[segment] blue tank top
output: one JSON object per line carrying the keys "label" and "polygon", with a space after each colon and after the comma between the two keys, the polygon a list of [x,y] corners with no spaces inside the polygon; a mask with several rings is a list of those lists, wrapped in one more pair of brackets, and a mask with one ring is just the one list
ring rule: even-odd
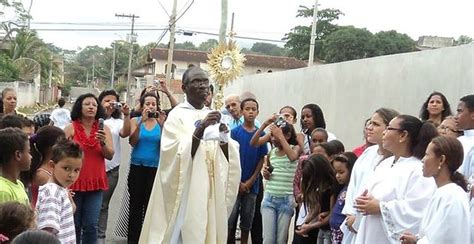
{"label": "blue tank top", "polygon": [[[158,123],[149,131],[145,126],[145,124],[141,124],[139,130],[139,138],[137,144],[133,148],[131,156],[131,164],[139,166],[154,167],[158,167],[160,155],[161,129],[160,125]],[[137,117],[137,121],[140,123],[141,117]]]}

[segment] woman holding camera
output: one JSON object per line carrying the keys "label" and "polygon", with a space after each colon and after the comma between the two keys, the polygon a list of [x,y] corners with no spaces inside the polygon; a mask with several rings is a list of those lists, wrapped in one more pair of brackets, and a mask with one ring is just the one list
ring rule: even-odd
{"label": "woman holding camera", "polygon": [[104,124],[108,126],[111,132],[113,143],[114,155],[111,160],[106,160],[106,173],[109,185],[109,189],[104,192],[99,220],[98,237],[100,239],[105,239],[105,235],[107,227],[108,213],[109,202],[117,185],[119,176],[119,167],[121,163],[121,147],[120,138],[125,138],[129,136],[131,128],[130,125],[130,109],[127,104],[123,104],[118,101],[120,101],[119,96],[115,90],[105,90],[99,95],[98,99],[105,111],[106,117]]}
{"label": "woman holding camera", "polygon": [[160,110],[158,106],[158,97],[153,93],[145,93],[140,99],[140,107],[142,115],[131,120],[131,134],[129,138],[129,143],[133,148],[131,155],[131,162],[128,180],[128,189],[130,197],[128,231],[128,243],[138,243],[145,213],[153,185],[154,180],[159,161],[160,154],[161,131],[165,119],[165,115]]}

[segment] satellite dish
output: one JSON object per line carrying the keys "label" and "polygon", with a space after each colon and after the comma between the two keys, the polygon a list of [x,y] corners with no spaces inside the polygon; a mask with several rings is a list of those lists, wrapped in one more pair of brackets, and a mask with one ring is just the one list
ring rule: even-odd
{"label": "satellite dish", "polygon": [[23,81],[33,81],[36,76],[41,73],[41,65],[36,61],[30,58],[17,58],[13,63],[18,70],[19,72],[19,78]]}
{"label": "satellite dish", "polygon": [[17,14],[14,7],[10,6],[1,5],[0,8],[0,23],[4,22],[8,22],[12,20],[16,17]]}

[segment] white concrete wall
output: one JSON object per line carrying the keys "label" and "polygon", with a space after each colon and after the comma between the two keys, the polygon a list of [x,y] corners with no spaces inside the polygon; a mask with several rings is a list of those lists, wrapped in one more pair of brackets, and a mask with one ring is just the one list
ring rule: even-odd
{"label": "white concrete wall", "polygon": [[37,93],[39,93],[39,91],[34,83],[24,82],[20,81],[17,81],[13,82],[0,82],[0,92],[7,87],[14,88],[17,93],[17,107],[30,106],[36,105],[35,104],[37,97]]}
{"label": "white concrete wall", "polygon": [[328,130],[334,133],[346,146],[346,150],[362,143],[362,129],[364,120],[372,115],[375,110],[381,107],[387,107],[395,109],[402,113],[418,116],[422,104],[430,93],[435,90],[441,92],[446,95],[451,105],[451,109],[455,112],[459,98],[465,95],[474,93],[474,44],[464,46],[378,57],[333,64],[321,65],[299,69],[280,72],[256,74],[242,77],[225,89],[225,94],[235,93],[239,94],[245,91],[251,91],[257,96],[260,104],[260,113],[259,120],[262,121],[285,105],[290,105],[296,108],[299,119],[302,106],[308,103],[316,103],[322,107],[325,117]]}

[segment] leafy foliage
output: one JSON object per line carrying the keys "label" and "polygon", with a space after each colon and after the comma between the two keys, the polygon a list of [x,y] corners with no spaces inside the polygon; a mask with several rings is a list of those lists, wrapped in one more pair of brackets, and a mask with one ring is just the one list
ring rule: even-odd
{"label": "leafy foliage", "polygon": [[[320,59],[324,59],[324,52],[322,49],[322,42],[329,34],[341,28],[332,22],[334,22],[344,15],[339,9],[323,9],[317,12],[318,17],[316,29],[316,37],[315,56]],[[307,26],[296,26],[288,33],[287,33],[283,39],[287,41],[285,47],[289,49],[289,55],[295,57],[302,59],[308,59],[309,48],[311,37],[311,25]],[[302,17],[306,18],[313,17],[313,9],[301,5],[296,17]]]}
{"label": "leafy foliage", "polygon": [[330,63],[365,58],[370,56],[374,51],[374,50],[371,44],[371,41],[373,37],[372,33],[365,29],[359,29],[351,26],[340,29],[329,35],[325,40],[323,46],[324,51],[325,49],[325,61]]}
{"label": "leafy foliage", "polygon": [[369,56],[377,56],[393,54],[400,53],[411,52],[416,50],[415,45],[415,41],[408,36],[409,35],[399,33],[394,30],[389,31],[383,31],[376,33],[373,37],[371,41],[371,45],[374,50]]}
{"label": "leafy foliage", "polygon": [[[383,31],[373,34],[365,29],[356,28],[351,26],[338,26],[334,22],[344,15],[339,9],[323,9],[318,12],[318,17],[316,29],[315,58],[331,63],[370,57],[400,53],[415,51],[415,41],[405,34],[399,33],[393,30],[389,31]],[[290,55],[304,60],[308,60],[309,49],[311,37],[311,25],[307,26],[296,26],[282,39],[287,41],[285,45],[289,50]],[[296,17],[309,18],[313,18],[313,9],[301,5],[297,13]]]}
{"label": "leafy foliage", "polygon": [[254,43],[250,50],[252,52],[257,54],[261,54],[273,56],[284,56],[286,53],[288,51],[274,44],[259,42],[255,42],[257,43]]}
{"label": "leafy foliage", "polygon": [[183,43],[176,43],[174,47],[175,49],[192,50],[198,50],[198,48],[191,42],[187,41]]}
{"label": "leafy foliage", "polygon": [[474,39],[466,35],[462,35],[455,41],[455,45],[463,45],[473,43]]}
{"label": "leafy foliage", "polygon": [[7,82],[14,81],[18,79],[18,71],[13,64],[11,58],[4,54],[0,54],[0,82]]}
{"label": "leafy foliage", "polygon": [[206,41],[201,43],[198,47],[198,48],[200,51],[204,51],[208,52],[212,49],[218,45],[218,41],[215,39],[209,39]]}

